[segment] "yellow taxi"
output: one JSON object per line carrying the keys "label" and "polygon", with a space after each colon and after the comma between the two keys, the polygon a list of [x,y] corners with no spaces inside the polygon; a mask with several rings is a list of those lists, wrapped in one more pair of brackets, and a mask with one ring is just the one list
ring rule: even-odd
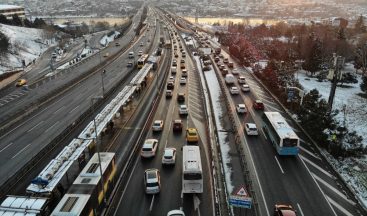
{"label": "yellow taxi", "polygon": [[199,140],[199,136],[196,128],[188,128],[186,131],[186,138],[187,142],[198,142]]}
{"label": "yellow taxi", "polygon": [[27,80],[23,79],[21,79],[16,82],[16,87],[20,87],[26,85],[27,84]]}

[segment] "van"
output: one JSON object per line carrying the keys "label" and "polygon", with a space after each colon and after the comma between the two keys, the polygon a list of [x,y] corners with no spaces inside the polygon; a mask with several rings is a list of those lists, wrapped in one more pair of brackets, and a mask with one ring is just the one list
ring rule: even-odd
{"label": "van", "polygon": [[128,55],[129,58],[134,58],[134,52],[129,52]]}
{"label": "van", "polygon": [[177,67],[171,67],[171,74],[176,74],[177,72]]}

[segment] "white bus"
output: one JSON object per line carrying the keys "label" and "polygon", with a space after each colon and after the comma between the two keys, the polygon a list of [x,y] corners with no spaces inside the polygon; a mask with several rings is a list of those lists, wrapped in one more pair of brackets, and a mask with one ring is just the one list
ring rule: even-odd
{"label": "white bus", "polygon": [[203,193],[203,178],[202,167],[201,163],[200,150],[198,146],[184,146],[183,149],[183,161],[182,182],[182,192],[185,193]]}
{"label": "white bus", "polygon": [[300,141],[297,135],[289,125],[284,118],[279,112],[265,112],[262,118],[263,122],[263,127],[265,134],[270,140],[273,145],[276,149],[279,155],[297,155],[299,151]]}

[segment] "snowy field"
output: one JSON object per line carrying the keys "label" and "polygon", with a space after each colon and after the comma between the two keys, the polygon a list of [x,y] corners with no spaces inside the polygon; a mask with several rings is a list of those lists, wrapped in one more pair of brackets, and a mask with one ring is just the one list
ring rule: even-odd
{"label": "snowy field", "polygon": [[0,69],[0,74],[1,74],[7,71],[22,67],[22,60],[25,60],[25,64],[27,65],[38,58],[46,49],[54,44],[54,40],[46,39],[49,37],[46,32],[40,29],[29,28],[12,26],[0,24],[0,31],[6,35],[9,39],[11,45],[10,52],[1,58]]}
{"label": "snowy field", "polygon": [[[363,144],[367,147],[367,99],[359,96],[358,93],[361,93],[360,85],[361,81],[361,77],[359,75],[357,84],[348,84],[348,87],[337,87],[337,88],[333,105],[333,109],[337,109],[341,111],[336,117],[341,123],[345,118],[348,129],[351,131],[355,130],[358,134],[363,137]],[[357,158],[335,159],[325,151],[324,151],[335,168],[349,185],[351,185],[354,190],[361,201],[367,206],[367,154],[362,159]],[[309,78],[304,71],[298,71],[298,77],[299,81],[306,91],[309,91],[313,89],[317,89],[324,99],[328,100],[331,86],[331,82],[327,81],[323,82],[318,82],[316,78]],[[344,105],[346,109],[345,113],[342,112]]]}

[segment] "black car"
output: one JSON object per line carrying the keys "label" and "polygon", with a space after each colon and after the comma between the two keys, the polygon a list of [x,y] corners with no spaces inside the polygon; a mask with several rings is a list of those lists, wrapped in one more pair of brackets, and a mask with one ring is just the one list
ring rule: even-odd
{"label": "black car", "polygon": [[184,102],[185,100],[185,94],[183,93],[178,93],[177,100],[179,102]]}
{"label": "black car", "polygon": [[174,88],[174,83],[172,82],[168,82],[167,85],[167,90],[173,90]]}

